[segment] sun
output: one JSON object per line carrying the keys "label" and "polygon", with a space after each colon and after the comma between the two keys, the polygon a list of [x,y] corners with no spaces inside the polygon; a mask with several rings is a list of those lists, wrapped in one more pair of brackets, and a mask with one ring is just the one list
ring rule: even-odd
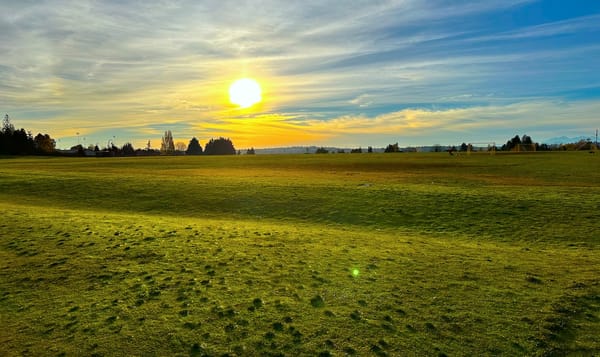
{"label": "sun", "polygon": [[242,108],[247,108],[261,101],[261,88],[258,82],[253,79],[249,78],[243,78],[237,80],[231,84],[229,88],[229,92],[230,102],[239,106]]}

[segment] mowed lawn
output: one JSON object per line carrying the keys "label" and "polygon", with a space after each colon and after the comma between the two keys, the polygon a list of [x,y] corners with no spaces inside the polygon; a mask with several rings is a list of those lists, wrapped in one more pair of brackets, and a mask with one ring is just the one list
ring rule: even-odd
{"label": "mowed lawn", "polygon": [[0,355],[101,356],[128,355],[229,356],[278,355],[335,356],[576,355],[600,355],[600,156],[573,152],[450,156],[446,154],[355,154],[207,157],[76,158],[2,158],[0,167]]}

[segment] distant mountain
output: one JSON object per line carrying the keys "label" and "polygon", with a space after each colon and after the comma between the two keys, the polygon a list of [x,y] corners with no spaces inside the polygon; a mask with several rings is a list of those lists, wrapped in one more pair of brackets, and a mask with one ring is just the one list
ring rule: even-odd
{"label": "distant mountain", "polygon": [[556,137],[544,140],[541,142],[543,143],[551,145],[556,144],[561,144],[576,143],[582,140],[593,140],[595,139],[589,136],[579,136],[575,137],[559,136],[561,137]]}

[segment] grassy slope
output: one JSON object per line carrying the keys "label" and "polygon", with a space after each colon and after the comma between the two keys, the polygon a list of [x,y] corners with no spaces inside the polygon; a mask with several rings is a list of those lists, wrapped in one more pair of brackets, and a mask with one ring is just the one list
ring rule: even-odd
{"label": "grassy slope", "polygon": [[0,325],[0,354],[184,354],[317,354],[498,354],[599,353],[600,343],[595,334],[600,327],[600,263],[597,227],[600,216],[600,161],[595,156],[569,154],[450,157],[446,155],[311,155],[289,156],[105,159],[7,159],[0,162],[0,206],[4,212],[0,227]]}

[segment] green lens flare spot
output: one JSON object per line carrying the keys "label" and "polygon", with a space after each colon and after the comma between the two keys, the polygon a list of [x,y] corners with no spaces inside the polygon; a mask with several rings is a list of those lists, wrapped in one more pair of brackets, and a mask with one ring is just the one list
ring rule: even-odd
{"label": "green lens flare spot", "polygon": [[352,270],[352,276],[354,277],[358,277],[360,273],[359,269],[356,269],[356,268]]}

